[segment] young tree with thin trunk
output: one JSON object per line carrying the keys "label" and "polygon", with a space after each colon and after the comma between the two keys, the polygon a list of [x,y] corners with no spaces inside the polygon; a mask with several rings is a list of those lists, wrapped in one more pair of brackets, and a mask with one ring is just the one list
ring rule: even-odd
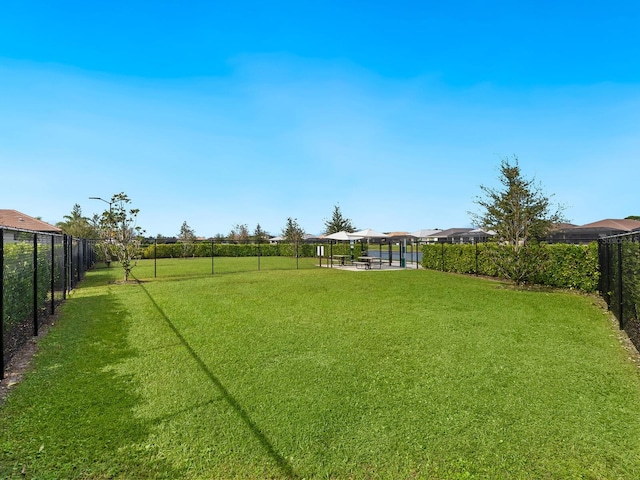
{"label": "young tree with thin trunk", "polygon": [[229,234],[229,240],[238,243],[248,243],[250,237],[248,227],[246,224],[235,224],[232,228]]}
{"label": "young tree with thin trunk", "polygon": [[124,272],[124,283],[128,282],[132,270],[141,256],[141,244],[144,231],[136,225],[139,209],[128,209],[128,204],[132,202],[125,193],[121,192],[111,198],[109,210],[104,211],[100,219],[100,230],[101,242],[112,256],[117,259]]}
{"label": "young tree with thin trunk", "polygon": [[194,243],[196,239],[195,232],[187,223],[188,222],[184,221],[181,227],[178,237],[178,242],[180,242],[182,246],[182,254],[183,258],[193,255],[195,247],[194,248]]}

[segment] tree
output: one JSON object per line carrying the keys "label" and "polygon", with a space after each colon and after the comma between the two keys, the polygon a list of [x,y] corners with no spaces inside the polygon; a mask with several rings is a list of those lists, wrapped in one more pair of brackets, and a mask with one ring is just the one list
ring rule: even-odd
{"label": "tree", "polygon": [[194,251],[194,243],[196,239],[195,232],[187,223],[188,222],[184,221],[180,229],[178,236],[178,242],[180,242],[182,246],[182,255],[184,259],[188,256],[193,255]]}
{"label": "tree", "polygon": [[247,224],[235,224],[232,228],[229,234],[229,240],[239,243],[247,243],[249,240],[249,235],[250,237]]}
{"label": "tree", "polygon": [[625,218],[625,219],[636,220],[640,221],[640,216],[635,215],[631,215],[626,217]]}
{"label": "tree", "polygon": [[124,271],[124,283],[128,282],[131,271],[136,265],[141,255],[141,245],[143,230],[136,223],[139,209],[127,209],[127,206],[131,201],[125,193],[121,192],[112,196],[108,210],[102,213],[100,220],[100,232],[101,242],[112,256],[116,257]]}
{"label": "tree", "polygon": [[253,234],[253,241],[257,243],[263,243],[267,240],[268,236],[268,233],[262,229],[259,223],[258,223],[255,228]]}
{"label": "tree", "polygon": [[331,220],[324,220],[325,228],[325,234],[327,235],[339,232],[341,231],[352,232],[356,231],[356,229],[353,225],[351,219],[343,217],[342,213],[339,206],[335,204]]}
{"label": "tree", "polygon": [[476,198],[475,203],[481,207],[481,212],[470,215],[474,224],[486,230],[493,230],[496,234],[494,239],[506,248],[498,248],[494,259],[504,275],[519,284],[527,281],[530,275],[539,269],[544,261],[540,256],[542,251],[535,246],[539,240],[545,238],[552,225],[564,221],[562,213],[564,207],[552,205],[550,198],[544,194],[539,184],[533,179],[529,180],[522,175],[517,157],[513,156],[513,163],[507,158],[502,159],[500,167],[500,182],[504,188],[498,189],[480,185],[484,196]]}
{"label": "tree", "polygon": [[74,205],[70,214],[63,217],[64,221],[59,222],[55,225],[62,229],[65,234],[75,237],[92,239],[98,237],[98,232],[94,225],[91,224],[91,220],[88,218],[83,216],[81,208],[79,204],[74,204]]}
{"label": "tree", "polygon": [[282,232],[282,236],[284,240],[288,242],[296,245],[302,242],[304,236],[304,232],[298,223],[297,219],[293,219],[289,217],[285,226]]}

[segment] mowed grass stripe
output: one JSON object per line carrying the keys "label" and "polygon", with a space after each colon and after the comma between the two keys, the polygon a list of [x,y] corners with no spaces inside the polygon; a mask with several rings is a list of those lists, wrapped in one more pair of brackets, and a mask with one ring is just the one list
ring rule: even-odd
{"label": "mowed grass stripe", "polygon": [[[0,472],[33,474],[43,478],[110,476],[114,478],[254,478],[273,477],[358,478],[456,477],[565,478],[635,478],[640,471],[640,385],[638,373],[619,343],[609,321],[591,298],[567,293],[517,290],[503,283],[426,271],[350,272],[327,269],[279,270],[155,280],[147,263],[135,272],[140,285],[105,285],[115,269],[91,272],[87,282],[68,300],[62,321],[43,342],[36,368],[1,410],[3,459]],[[186,259],[199,271],[207,260]],[[71,420],[62,412],[76,412]],[[42,399],[42,388],[51,394]]]}

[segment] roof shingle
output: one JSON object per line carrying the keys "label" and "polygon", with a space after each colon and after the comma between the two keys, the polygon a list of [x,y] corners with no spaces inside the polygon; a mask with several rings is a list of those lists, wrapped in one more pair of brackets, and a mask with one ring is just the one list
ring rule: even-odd
{"label": "roof shingle", "polygon": [[50,233],[62,233],[61,229],[57,227],[17,211],[9,209],[0,209],[0,227],[14,228],[16,229],[27,230]]}

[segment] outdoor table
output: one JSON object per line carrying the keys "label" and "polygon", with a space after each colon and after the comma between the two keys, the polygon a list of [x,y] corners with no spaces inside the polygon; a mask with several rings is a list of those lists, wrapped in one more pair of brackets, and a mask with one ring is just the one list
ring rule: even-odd
{"label": "outdoor table", "polygon": [[351,258],[351,256],[349,255],[333,255],[333,259],[334,258],[338,260],[340,265],[344,266],[346,260]]}
{"label": "outdoor table", "polygon": [[373,263],[377,263],[381,266],[381,259],[378,257],[364,256],[360,256],[359,258],[358,256],[358,260],[363,263],[367,265],[364,267],[367,269],[371,269]]}

